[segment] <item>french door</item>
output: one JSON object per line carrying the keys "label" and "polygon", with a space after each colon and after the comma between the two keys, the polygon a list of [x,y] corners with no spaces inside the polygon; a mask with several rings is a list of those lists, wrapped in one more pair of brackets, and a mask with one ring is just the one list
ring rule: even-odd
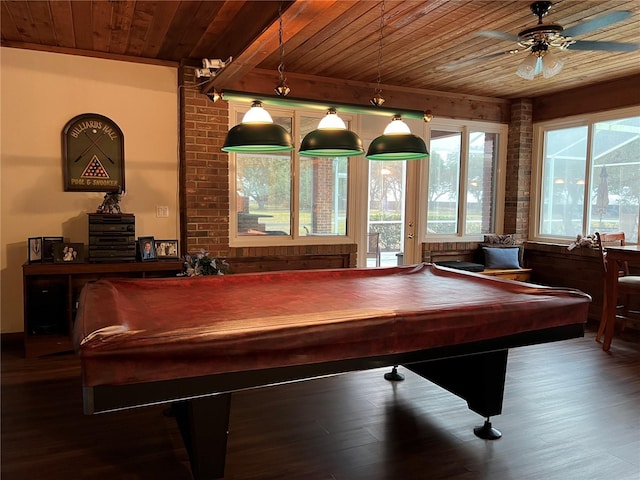
{"label": "french door", "polygon": [[[368,161],[368,206],[366,220],[367,242],[360,251],[366,247],[366,267],[401,265],[421,262],[418,216],[420,209],[419,177],[422,173],[425,160],[412,160],[410,161]],[[367,117],[367,127],[363,137],[366,145],[382,132],[391,119],[383,116]],[[423,122],[418,120],[404,119],[415,135],[423,136]],[[361,261],[361,266],[365,266]]]}

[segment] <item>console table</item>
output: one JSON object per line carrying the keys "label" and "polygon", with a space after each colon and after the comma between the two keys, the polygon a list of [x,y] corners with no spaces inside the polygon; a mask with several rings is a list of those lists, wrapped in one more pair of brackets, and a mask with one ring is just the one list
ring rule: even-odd
{"label": "console table", "polygon": [[45,355],[73,350],[71,334],[75,317],[77,299],[83,286],[88,282],[102,278],[111,277],[145,278],[152,277],[170,277],[182,272],[183,264],[178,260],[152,262],[88,263],[63,264],[49,263],[27,263],[23,265],[24,329],[24,341],[25,355],[29,357]]}

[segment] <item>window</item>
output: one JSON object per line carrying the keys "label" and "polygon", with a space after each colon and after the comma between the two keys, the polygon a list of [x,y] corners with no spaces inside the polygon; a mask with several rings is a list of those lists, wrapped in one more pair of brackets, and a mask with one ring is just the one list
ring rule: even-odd
{"label": "window", "polygon": [[624,231],[629,242],[637,242],[640,189],[640,116],[630,116],[628,111],[618,112],[554,123],[548,122],[536,127],[536,142],[539,146],[541,160],[537,169],[540,180],[537,208],[539,212],[534,237],[542,239],[573,240],[579,234],[584,236],[596,232]]}
{"label": "window", "polygon": [[[306,235],[321,236],[334,235],[347,235],[347,205],[348,183],[348,169],[349,161],[347,157],[300,157],[300,177],[298,231],[301,236]],[[301,116],[301,140],[309,132],[316,129],[321,117]],[[349,128],[348,122],[342,114],[341,116]]]}
{"label": "window", "polygon": [[500,190],[498,181],[499,161],[504,154],[504,146],[500,143],[506,140],[506,130],[490,131],[486,126],[449,126],[445,125],[434,125],[430,132],[430,154],[428,174],[427,222],[427,237],[478,236],[482,234],[495,232],[497,223],[497,208]]}
{"label": "window", "polygon": [[243,154],[236,155],[237,229],[238,235],[291,235],[291,157],[289,153],[283,155],[267,154]]}
{"label": "window", "polygon": [[[404,233],[407,221],[413,232],[427,232],[427,241],[448,241],[461,238],[478,239],[484,233],[494,233],[500,220],[504,181],[500,182],[498,176],[506,156],[507,126],[480,122],[464,122],[439,118],[426,125],[420,116],[406,119],[414,134],[430,140],[430,159],[423,162],[369,162],[363,157],[300,157],[296,151],[285,153],[230,153],[230,244],[235,247],[298,244],[325,244],[364,241],[369,231],[380,232],[380,246],[387,252],[407,252]],[[316,107],[288,106],[280,104],[266,107],[275,122],[291,132],[295,145],[299,146],[304,135],[316,128],[325,111]],[[346,124],[361,136],[366,150],[370,141],[382,133],[392,116],[366,113],[339,113]],[[240,122],[249,105],[243,102],[231,102],[230,117],[234,125]],[[368,191],[369,209],[365,208]]]}
{"label": "window", "polygon": [[[231,156],[231,166],[233,173],[230,177],[230,191],[236,194],[230,203],[237,215],[231,217],[231,243],[235,245],[280,244],[299,241],[304,242],[304,237],[315,237],[313,243],[330,241],[327,237],[345,236],[347,232],[348,205],[349,161],[346,157],[325,158],[301,157],[294,152],[273,154],[255,153],[238,153]],[[323,113],[312,114],[280,109],[269,105],[267,109],[275,122],[294,134],[296,146],[308,132],[316,128]],[[231,104],[231,118],[241,121],[247,106]],[[341,115],[345,123],[349,123],[349,116]]]}

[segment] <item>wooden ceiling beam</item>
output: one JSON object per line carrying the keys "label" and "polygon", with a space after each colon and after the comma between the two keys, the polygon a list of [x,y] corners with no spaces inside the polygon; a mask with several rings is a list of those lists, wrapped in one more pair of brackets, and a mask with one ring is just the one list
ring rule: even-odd
{"label": "wooden ceiling beam", "polygon": [[640,75],[631,76],[610,81],[566,90],[561,92],[544,95],[533,99],[533,122],[539,122],[589,113],[633,106],[640,106],[640,91],[638,87],[640,83]]}
{"label": "wooden ceiling beam", "polygon": [[[268,57],[279,49],[279,21],[277,17],[270,26],[238,56],[209,82],[203,86],[202,92],[207,93],[215,88],[220,90],[237,81],[246,75]],[[293,2],[282,14],[282,22],[287,25],[286,32],[287,39],[294,36],[306,28],[315,21],[337,1],[335,0],[324,0],[311,2]]]}

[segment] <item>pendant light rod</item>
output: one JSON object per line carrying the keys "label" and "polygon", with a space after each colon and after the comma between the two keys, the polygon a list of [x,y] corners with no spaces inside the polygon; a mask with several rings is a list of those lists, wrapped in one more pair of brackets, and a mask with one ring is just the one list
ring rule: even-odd
{"label": "pendant light rod", "polygon": [[286,78],[284,74],[284,54],[283,31],[282,8],[282,4],[280,4],[279,9],[279,25],[278,38],[279,44],[280,62],[277,69],[279,74],[279,84],[275,87],[275,91],[277,95],[284,97],[290,93],[290,89],[286,82]]}
{"label": "pendant light rod", "polygon": [[380,107],[384,104],[385,100],[382,95],[382,89],[380,88],[381,80],[381,65],[382,61],[383,41],[384,16],[385,10],[385,5],[384,0],[382,0],[381,5],[381,11],[379,33],[379,47],[378,51],[377,72],[377,81],[376,88],[374,92],[374,96],[370,100],[370,102],[373,106]]}
{"label": "pendant light rod", "polygon": [[[395,115],[399,115],[403,118],[410,119],[424,119],[425,114],[425,110],[418,110],[396,109],[389,107],[381,107],[373,109],[369,106],[349,104],[337,102],[331,103],[322,103],[299,98],[291,97],[283,98],[277,96],[231,90],[224,90],[222,93],[225,101],[248,103],[252,103],[258,99],[266,106],[276,106],[297,109],[314,110],[325,112],[329,109],[333,108],[343,113],[375,115],[391,118]],[[429,111],[432,119],[434,115]]]}

